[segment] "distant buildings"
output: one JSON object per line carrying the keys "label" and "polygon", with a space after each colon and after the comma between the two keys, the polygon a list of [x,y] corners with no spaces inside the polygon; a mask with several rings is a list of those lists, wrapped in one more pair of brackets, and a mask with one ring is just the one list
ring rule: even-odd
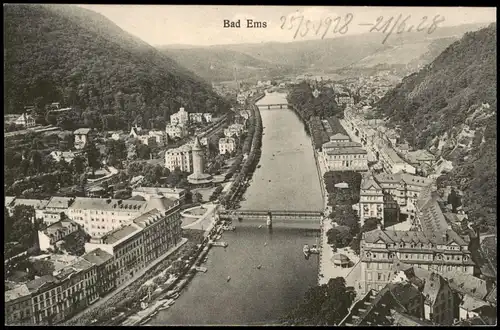
{"label": "distant buildings", "polygon": [[184,172],[192,172],[192,149],[190,145],[185,144],[180,147],[172,149],[168,149],[165,153],[165,167],[172,171],[173,171],[177,168]]}
{"label": "distant buildings", "polygon": [[15,120],[15,124],[18,125],[24,126],[26,128],[30,128],[35,126],[36,125],[35,120],[32,115],[24,113],[19,117],[19,118]]}
{"label": "distant buildings", "polygon": [[170,123],[173,125],[180,125],[184,126],[188,124],[189,120],[189,114],[185,110],[183,107],[181,107],[178,112],[171,115],[170,118]]}
{"label": "distant buildings", "polygon": [[5,196],[5,205],[9,213],[12,215],[15,207],[19,205],[30,206],[34,208],[33,221],[36,219],[44,219],[44,214],[45,206],[48,204],[49,200],[29,199],[19,198],[11,196]]}
{"label": "distant buildings", "polygon": [[189,113],[189,122],[192,123],[203,123],[203,119],[204,119],[203,113]]}
{"label": "distant buildings", "polygon": [[241,124],[231,124],[228,128],[224,129],[224,135],[227,137],[239,137],[242,133],[244,129],[244,126]]}
{"label": "distant buildings", "polygon": [[81,149],[85,148],[89,141],[92,140],[93,136],[93,132],[91,128],[81,128],[74,131],[74,147],[77,149]]}
{"label": "distant buildings", "polygon": [[75,198],[69,197],[61,197],[55,196],[50,198],[43,211],[43,220],[45,224],[50,225],[55,223],[61,220],[61,213],[67,213],[69,207],[73,202]]}
{"label": "distant buildings", "polygon": [[203,113],[204,118],[207,123],[211,123],[213,120],[212,114],[210,113]]}
{"label": "distant buildings", "polygon": [[16,288],[6,291],[5,292],[5,304],[4,309],[5,323],[6,325],[20,323],[28,324],[32,323],[32,302],[30,292],[26,284],[19,284]]}
{"label": "distant buildings", "polygon": [[158,196],[162,196],[171,199],[178,200],[182,203],[185,199],[186,191],[185,189],[177,188],[155,187],[136,187],[132,192],[132,196],[141,196],[147,200],[151,199],[153,197]]}
{"label": "distant buildings", "polygon": [[168,143],[168,137],[167,133],[159,130],[152,130],[150,131],[149,132],[149,136],[153,138],[155,142],[154,142],[156,146],[161,148],[167,145]]}
{"label": "distant buildings", "polygon": [[79,225],[71,220],[67,219],[63,219],[50,225],[42,231],[38,231],[38,237],[39,247],[41,251],[45,251],[56,248],[56,243],[60,241],[69,235],[79,230]]}
{"label": "distant buildings", "polygon": [[188,132],[187,127],[183,125],[168,124],[166,125],[166,129],[165,131],[169,138],[173,139],[174,138],[182,138],[186,136],[187,136]]}
{"label": "distant buildings", "polygon": [[234,138],[226,137],[227,138],[223,138],[219,139],[219,153],[221,154],[232,153],[236,148],[236,142]]}

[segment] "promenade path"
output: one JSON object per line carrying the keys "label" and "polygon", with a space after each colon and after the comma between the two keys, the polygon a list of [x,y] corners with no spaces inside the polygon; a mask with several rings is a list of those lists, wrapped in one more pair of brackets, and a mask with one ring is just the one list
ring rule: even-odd
{"label": "promenade path", "polygon": [[110,299],[137,280],[143,276],[151,269],[157,265],[187,242],[189,240],[186,238],[182,238],[180,242],[175,246],[174,246],[161,256],[155,261],[137,273],[131,278],[106,296],[102,298],[88,308],[82,311],[64,322],[65,323],[78,318],[91,311],[107,303]]}
{"label": "promenade path", "polygon": [[[340,277],[346,278],[353,268],[354,267],[342,268],[334,265],[332,258],[335,254],[340,253],[344,254],[352,261],[354,266],[359,261],[359,257],[355,255],[353,251],[349,248],[338,249],[335,253],[329,244],[328,245],[327,231],[337,225],[328,218],[324,218],[322,222],[321,235],[319,268],[318,281],[318,285],[326,284],[331,278]],[[326,189],[324,182],[324,175],[326,172],[326,167],[321,156],[320,156],[318,152],[317,157],[322,183],[321,185],[322,189]],[[325,211],[328,206],[328,193],[324,190],[325,202]]]}

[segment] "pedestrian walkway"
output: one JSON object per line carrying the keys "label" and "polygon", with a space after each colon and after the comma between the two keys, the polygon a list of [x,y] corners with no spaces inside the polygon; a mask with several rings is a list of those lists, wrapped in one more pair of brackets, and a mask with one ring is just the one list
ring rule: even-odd
{"label": "pedestrian walkway", "polygon": [[167,257],[174,252],[189,240],[186,238],[181,238],[181,241],[175,246],[170,249],[164,254],[155,261],[137,273],[131,278],[125,282],[120,286],[106,296],[102,298],[88,308],[77,314],[70,319],[65,322],[72,320],[77,319],[92,310],[101,306],[107,302],[117,294],[137,280],[143,276],[151,269],[157,265],[161,262]]}

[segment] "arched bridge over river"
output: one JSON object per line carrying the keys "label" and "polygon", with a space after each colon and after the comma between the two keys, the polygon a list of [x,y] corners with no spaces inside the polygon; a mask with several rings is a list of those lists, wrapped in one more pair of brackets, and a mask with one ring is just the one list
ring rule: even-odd
{"label": "arched bridge over river", "polygon": [[289,228],[312,229],[320,230],[321,226],[321,222],[323,217],[323,212],[319,211],[298,211],[276,210],[243,210],[219,210],[218,215],[221,220],[232,220],[232,221],[242,225],[261,225],[265,226],[267,223],[269,215],[272,220],[272,228],[281,227]]}

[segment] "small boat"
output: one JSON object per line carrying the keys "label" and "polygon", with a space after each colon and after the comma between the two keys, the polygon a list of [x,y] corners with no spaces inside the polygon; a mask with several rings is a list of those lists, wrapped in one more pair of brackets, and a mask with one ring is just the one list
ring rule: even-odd
{"label": "small boat", "polygon": [[203,260],[203,262],[207,262],[208,261],[208,257],[205,257]]}
{"label": "small boat", "polygon": [[257,269],[261,269],[262,265],[258,265],[257,268]]}
{"label": "small boat", "polygon": [[262,228],[262,225],[259,225],[258,228]]}
{"label": "small boat", "polygon": [[267,246],[267,242],[266,243],[265,241],[264,246]]}
{"label": "small boat", "polygon": [[313,244],[309,251],[311,253],[315,254],[319,254],[319,249],[316,244]]}
{"label": "small boat", "polygon": [[229,275],[227,278],[227,282],[228,282],[232,279],[231,278]]}
{"label": "small boat", "polygon": [[271,180],[268,181],[271,182]]}
{"label": "small boat", "polygon": [[304,245],[303,250],[304,255],[308,256],[310,253],[310,249],[308,245],[306,245],[308,244]]}
{"label": "small boat", "polygon": [[257,168],[260,168],[261,166],[262,165],[258,165]]}
{"label": "small boat", "polygon": [[171,299],[175,300],[179,297],[179,293],[177,292],[173,295],[172,295]]}

